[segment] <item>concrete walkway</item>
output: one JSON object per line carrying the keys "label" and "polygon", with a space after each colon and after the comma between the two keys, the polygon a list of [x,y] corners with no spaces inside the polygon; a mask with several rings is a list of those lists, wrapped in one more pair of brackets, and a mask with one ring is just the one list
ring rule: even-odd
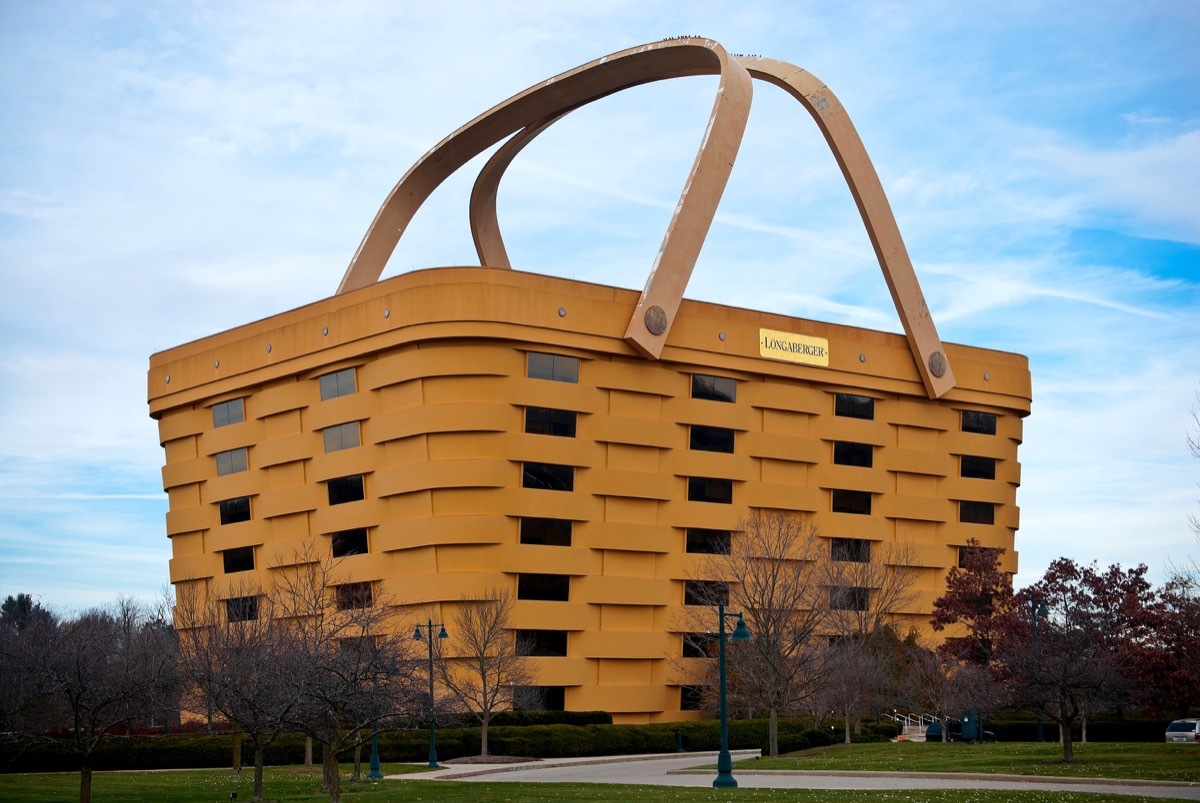
{"label": "concrete walkway", "polygon": [[[753,762],[737,763],[758,756],[758,750],[733,751],[735,777],[742,788],[773,788],[845,790],[904,790],[949,789],[1010,790],[1059,792],[1074,791],[1149,798],[1200,800],[1200,783],[1158,782],[1087,779],[1030,778],[1026,776],[943,773],[814,772],[804,771],[754,771]],[[554,759],[514,764],[468,764],[450,765],[426,774],[388,776],[400,780],[453,780],[457,781],[622,784],[697,787],[710,787],[716,771],[695,769],[716,763],[716,752]]]}

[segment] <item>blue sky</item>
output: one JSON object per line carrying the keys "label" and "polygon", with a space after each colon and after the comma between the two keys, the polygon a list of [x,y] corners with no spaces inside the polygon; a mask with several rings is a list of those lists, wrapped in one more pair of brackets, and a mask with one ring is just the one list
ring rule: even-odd
{"label": "blue sky", "polygon": [[[63,610],[108,601],[120,593],[153,598],[168,582],[160,449],[144,400],[150,353],[329,296],[388,190],[420,155],[461,124],[533,83],[613,51],[670,36],[703,34],[730,49],[797,63],[827,82],[850,113],[884,183],[943,340],[1026,353],[1034,376],[1034,411],[1024,426],[1020,583],[1031,582],[1054,557],[1149,565],[1153,576],[1200,553],[1186,518],[1198,511],[1200,464],[1184,447],[1200,379],[1200,5],[1193,2],[653,2],[256,2],[0,2],[0,513],[0,595],[26,591]],[[640,289],[707,120],[716,79],[694,78],[640,87],[569,115],[522,154],[501,187],[500,213],[514,267]],[[757,81],[750,123],[728,190],[689,287],[689,297],[893,331],[901,329],[850,194],[811,119],[780,91]],[[385,273],[474,261],[465,210],[472,176],[470,166],[441,189],[417,217]]]}

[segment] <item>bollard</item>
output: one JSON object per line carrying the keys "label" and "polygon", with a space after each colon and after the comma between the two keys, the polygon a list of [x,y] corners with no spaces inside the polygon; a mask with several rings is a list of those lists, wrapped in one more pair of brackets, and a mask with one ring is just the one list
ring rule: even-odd
{"label": "bollard", "polygon": [[683,741],[683,735],[682,730],[677,729],[675,733],[677,740],[677,752],[681,753],[684,752]]}

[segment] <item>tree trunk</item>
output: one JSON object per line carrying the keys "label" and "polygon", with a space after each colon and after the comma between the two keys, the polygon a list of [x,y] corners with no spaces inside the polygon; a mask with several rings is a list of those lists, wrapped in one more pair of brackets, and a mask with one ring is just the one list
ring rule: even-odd
{"label": "tree trunk", "polygon": [[769,710],[769,758],[779,758],[778,733],[778,709],[772,706]]}
{"label": "tree trunk", "polygon": [[489,756],[488,735],[488,730],[490,722],[490,712],[485,712],[481,720],[481,756]]}
{"label": "tree trunk", "polygon": [[261,743],[256,742],[255,746],[254,761],[253,797],[254,803],[262,803],[263,799],[263,779],[264,757],[264,749]]}
{"label": "tree trunk", "polygon": [[305,741],[305,759],[304,759],[306,768],[313,768],[313,740],[311,736],[306,736]]}
{"label": "tree trunk", "polygon": [[844,744],[851,744],[851,716],[848,707],[845,712],[844,725]]}
{"label": "tree trunk", "polygon": [[80,770],[80,782],[79,803],[91,803],[92,781],[92,770],[90,758],[86,758],[81,761]]}
{"label": "tree trunk", "polygon": [[329,759],[329,799],[330,803],[341,803],[340,773],[337,755],[335,750],[331,749],[328,751]]}
{"label": "tree trunk", "polygon": [[321,792],[329,792],[331,788],[330,781],[330,752],[328,744],[323,742],[321,746],[322,768],[322,781]]}
{"label": "tree trunk", "polygon": [[360,738],[361,733],[356,733],[355,736],[354,762],[353,767],[352,780],[357,782],[361,780],[361,768],[362,742]]}
{"label": "tree trunk", "polygon": [[1068,723],[1065,727],[1060,723],[1060,732],[1062,735],[1063,757],[1065,763],[1070,763],[1074,761],[1074,754],[1070,723]]}

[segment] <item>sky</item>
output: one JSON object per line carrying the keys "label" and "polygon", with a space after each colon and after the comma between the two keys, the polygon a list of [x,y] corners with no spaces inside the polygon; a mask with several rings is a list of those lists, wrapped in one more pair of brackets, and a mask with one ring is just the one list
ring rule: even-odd
{"label": "sky", "polygon": [[[693,35],[804,67],[827,83],[849,113],[884,184],[942,340],[1027,354],[1033,378],[1033,411],[1023,427],[1019,587],[1037,579],[1054,558],[1148,566],[1152,581],[1200,553],[1187,518],[1200,512],[1200,462],[1186,450],[1200,383],[1200,4],[1190,0],[804,2],[614,0],[610,2],[346,0],[339,2],[75,2],[0,0],[0,596],[24,592],[63,612],[112,601],[119,594],[154,599],[168,583],[161,448],[145,400],[149,354],[330,296],[387,192],[419,157],[456,128],[528,86],[606,54],[668,37]],[[707,122],[717,79],[696,76],[639,87],[573,112],[520,154],[501,186],[499,209],[510,256],[517,269],[641,289]],[[849,192],[812,119],[779,89],[756,81],[753,107],[737,164],[687,291],[687,297],[896,332],[902,329]],[[465,211],[477,160],[441,187],[413,222],[383,275],[422,267],[476,264]]]}

